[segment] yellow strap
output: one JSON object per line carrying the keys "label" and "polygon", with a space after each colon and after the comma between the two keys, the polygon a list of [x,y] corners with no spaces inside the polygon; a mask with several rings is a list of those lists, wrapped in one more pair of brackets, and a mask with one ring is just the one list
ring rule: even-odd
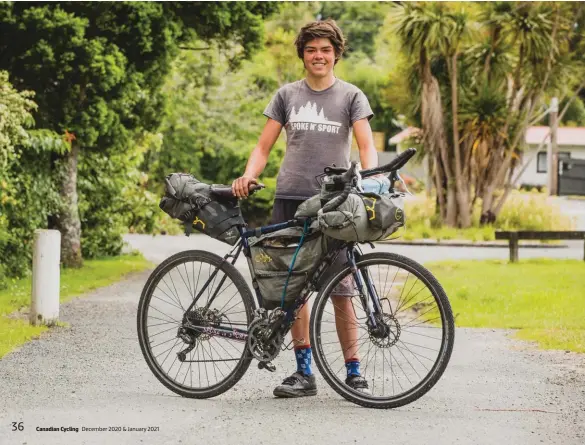
{"label": "yellow strap", "polygon": [[[368,219],[371,220],[372,220],[376,218],[375,211],[375,204],[377,200],[376,198],[370,197],[363,197],[365,206],[367,211],[371,211],[372,212],[372,216]],[[372,202],[371,206],[368,206],[365,201],[368,199],[372,201]]]}
{"label": "yellow strap", "polygon": [[205,224],[201,219],[200,221],[199,217],[198,218],[197,216],[193,222],[194,225],[198,224],[196,223],[201,223],[203,229],[205,228]]}

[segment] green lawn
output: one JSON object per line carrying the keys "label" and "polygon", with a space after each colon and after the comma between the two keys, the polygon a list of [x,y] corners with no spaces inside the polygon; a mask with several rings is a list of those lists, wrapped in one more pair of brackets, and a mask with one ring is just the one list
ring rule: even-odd
{"label": "green lawn", "polygon": [[[66,302],[75,297],[101,287],[109,285],[119,280],[125,275],[132,272],[145,270],[154,266],[139,255],[125,255],[117,257],[84,261],[84,266],[80,269],[61,269],[60,302]],[[32,283],[31,278],[26,278],[15,282],[7,289],[0,291],[0,358],[18,346],[35,337],[47,329],[46,327],[38,327],[32,326],[23,317],[14,317],[14,312],[30,307]],[[13,313],[12,319],[6,316]]]}
{"label": "green lawn", "polygon": [[521,339],[535,341],[544,349],[562,349],[585,353],[585,261],[567,260],[537,259],[539,260],[523,260],[513,264],[506,261],[448,261],[425,264],[437,277],[445,289],[451,302],[456,320],[456,325],[460,327],[482,327],[519,329],[517,337]]}

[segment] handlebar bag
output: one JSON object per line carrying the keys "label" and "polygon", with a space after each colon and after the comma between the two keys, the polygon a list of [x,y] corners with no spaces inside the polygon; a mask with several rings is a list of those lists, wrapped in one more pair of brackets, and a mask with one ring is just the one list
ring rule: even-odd
{"label": "handlebar bag", "polygon": [[165,177],[165,193],[158,206],[172,217],[180,220],[199,231],[233,246],[239,238],[239,233],[235,226],[245,224],[236,199],[220,199],[211,192],[211,185],[201,182],[190,174],[174,173]]}
{"label": "handlebar bag", "polygon": [[[326,235],[332,238],[347,241],[363,242],[380,240],[387,237],[404,225],[404,194],[399,193],[387,194],[365,193],[353,192],[348,195],[346,200],[335,209],[326,213],[317,211],[317,218],[320,230]],[[303,213],[308,211],[311,203],[307,203],[304,208],[302,203],[297,213]]]}

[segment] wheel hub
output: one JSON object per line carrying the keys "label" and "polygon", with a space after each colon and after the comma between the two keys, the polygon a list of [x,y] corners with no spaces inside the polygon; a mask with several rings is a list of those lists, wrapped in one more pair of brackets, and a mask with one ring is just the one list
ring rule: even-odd
{"label": "wheel hub", "polygon": [[369,333],[372,343],[381,348],[388,348],[394,346],[399,340],[401,332],[401,327],[398,321],[394,315],[385,313],[382,317],[377,317],[376,321],[377,325],[375,328],[370,328]]}

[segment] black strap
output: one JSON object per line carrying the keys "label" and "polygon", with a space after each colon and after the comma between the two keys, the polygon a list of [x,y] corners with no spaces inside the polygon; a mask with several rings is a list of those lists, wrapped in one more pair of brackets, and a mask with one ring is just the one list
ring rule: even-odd
{"label": "black strap", "polygon": [[190,236],[190,235],[192,232],[193,227],[193,223],[194,219],[192,219],[190,220],[185,222],[185,232],[186,236]]}

